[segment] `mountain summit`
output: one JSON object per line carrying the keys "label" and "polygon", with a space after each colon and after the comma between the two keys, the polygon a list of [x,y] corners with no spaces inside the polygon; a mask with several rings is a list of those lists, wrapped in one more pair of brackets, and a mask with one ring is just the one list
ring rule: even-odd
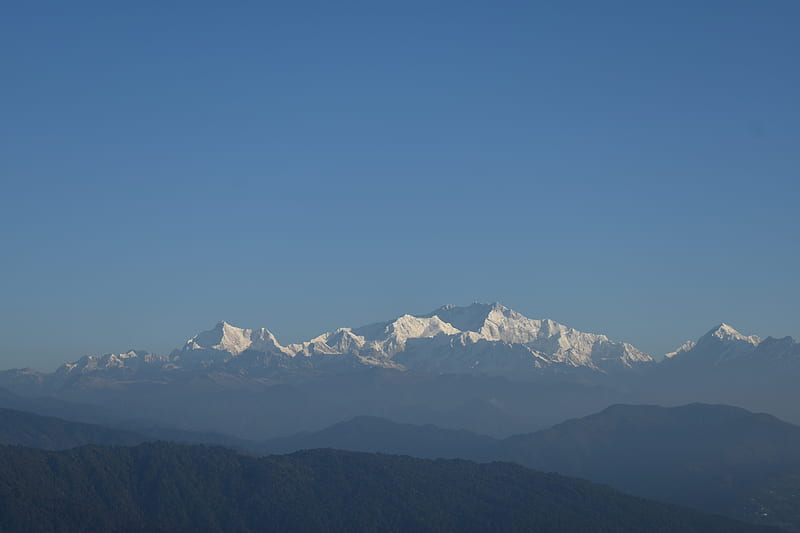
{"label": "mountain summit", "polygon": [[[57,386],[103,386],[146,379],[161,382],[205,376],[215,381],[253,379],[271,382],[293,380],[374,368],[429,375],[462,374],[506,377],[523,380],[545,378],[592,380],[596,377],[632,375],[638,369],[661,367],[647,354],[628,343],[609,339],[606,335],[583,332],[549,319],[532,319],[499,303],[476,303],[465,306],[446,305],[426,314],[405,314],[390,320],[357,327],[343,327],[298,343],[281,344],[276,336],[267,328],[247,329],[222,321],[209,330],[196,334],[168,356],[139,352],[87,356],[76,362],[63,364],[55,374],[34,376],[43,384],[53,382]],[[695,342],[688,342],[666,356],[667,367],[701,379],[706,369],[743,365],[749,361],[755,366],[768,360],[773,364],[793,364],[796,345],[792,339],[777,340],[742,334],[728,324],[720,323]],[[10,386],[17,375],[10,371],[7,380]]]}
{"label": "mountain summit", "polygon": [[676,360],[684,360],[689,358],[719,364],[752,354],[762,342],[761,338],[755,335],[745,336],[726,323],[721,323],[706,333],[695,342],[688,341],[675,351],[665,355],[666,358]]}
{"label": "mountain summit", "polygon": [[762,341],[759,337],[754,335],[748,336],[743,335],[732,327],[725,323],[722,323],[711,330],[702,337],[697,343],[700,344],[707,342],[740,343],[748,344],[752,346],[756,346]]}
{"label": "mountain summit", "polygon": [[222,320],[213,329],[201,333],[189,339],[181,350],[173,352],[174,356],[191,353],[197,351],[206,353],[211,352],[224,352],[233,356],[237,356],[246,350],[265,351],[275,350],[284,351],[273,334],[265,328],[255,329],[245,329],[234,326]]}
{"label": "mountain summit", "polygon": [[75,375],[73,370],[80,367],[82,376],[94,370],[105,377],[123,374],[129,379],[145,367],[150,377],[162,371],[175,375],[185,371],[201,369],[208,372],[265,378],[305,375],[336,370],[374,367],[437,374],[477,374],[521,378],[551,374],[568,375],[576,372],[604,374],[630,370],[653,361],[651,357],[628,343],[613,341],[603,334],[584,333],[549,319],[531,319],[499,303],[474,303],[466,306],[445,305],[430,313],[419,315],[406,314],[391,320],[354,328],[346,327],[324,333],[304,342],[282,345],[271,331],[265,328],[253,329],[241,328],[224,321],[194,336],[167,357],[128,355],[100,364],[91,358],[80,364],[68,363],[59,370],[61,376]]}
{"label": "mountain summit", "polygon": [[548,319],[531,319],[498,303],[476,303],[463,307],[447,305],[424,315],[403,315],[393,320],[355,328],[342,328],[318,336],[305,342],[282,346],[267,329],[254,330],[240,329],[221,321],[213,330],[194,336],[176,356],[199,350],[215,359],[227,360],[246,351],[269,353],[282,358],[306,357],[319,359],[329,356],[347,356],[360,365],[441,373],[483,373],[495,375],[515,375],[549,371],[562,372],[580,368],[603,372],[627,368],[652,361],[651,357],[627,343],[611,341],[607,336],[581,332]]}

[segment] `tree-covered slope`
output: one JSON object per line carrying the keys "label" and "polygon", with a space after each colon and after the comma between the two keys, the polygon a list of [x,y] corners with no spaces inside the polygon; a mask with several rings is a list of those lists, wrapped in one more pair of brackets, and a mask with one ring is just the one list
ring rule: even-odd
{"label": "tree-covered slope", "polygon": [[544,474],[506,463],[479,464],[456,460],[433,461],[403,457],[321,450],[261,458],[246,457],[225,449],[157,443],[130,447],[85,447],[59,452],[0,446],[0,530],[9,532],[92,531],[354,531],[454,531],[625,532],[730,532],[769,531],[761,528],[681,508],[627,496],[606,487],[553,474]]}

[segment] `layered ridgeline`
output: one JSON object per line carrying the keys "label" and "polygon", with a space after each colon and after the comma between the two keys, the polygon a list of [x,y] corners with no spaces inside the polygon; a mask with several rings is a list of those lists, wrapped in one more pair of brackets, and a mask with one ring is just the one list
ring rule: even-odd
{"label": "layered ridgeline", "polygon": [[481,461],[506,460],[541,470],[579,477],[606,484],[632,494],[689,506],[752,522],[779,526],[793,532],[800,532],[800,426],[789,424],[771,416],[724,405],[693,404],[672,408],[642,405],[615,405],[593,415],[560,423],[546,430],[497,440],[473,433],[419,425],[401,424],[378,418],[360,417],[321,430],[268,441],[262,444],[266,452],[281,453],[314,448],[334,448],[354,451],[390,453],[429,458],[466,458]]}
{"label": "layered ridgeline", "polygon": [[[742,335],[724,323],[657,362],[631,345],[596,334],[584,333],[552,321],[530,319],[498,304],[475,304],[464,307],[447,306],[420,316],[405,315],[391,321],[357,328],[343,328],[297,344],[283,344],[268,329],[240,329],[224,322],[196,336],[167,356],[138,351],[88,356],[48,374],[25,369],[0,372],[0,386],[21,396],[54,398],[74,404],[89,404],[101,417],[78,416],[44,401],[35,411],[85,421],[134,418],[191,431],[220,432],[247,439],[266,439],[304,430],[316,430],[359,415],[386,417],[402,422],[428,424],[500,436],[533,431],[573,417],[584,416],[615,403],[683,404],[692,402],[725,403],[772,414],[800,424],[800,345],[790,337],[778,339]],[[28,409],[17,401],[0,405]]]}
{"label": "layered ridgeline", "polygon": [[87,355],[77,361],[64,364],[51,374],[23,369],[0,371],[0,385],[16,392],[26,392],[76,384],[86,387],[102,386],[107,380],[128,382],[139,380],[157,382],[183,379],[198,372],[283,381],[305,377],[349,372],[358,369],[382,369],[408,371],[423,374],[463,374],[506,377],[516,379],[555,377],[562,380],[577,376],[584,380],[605,376],[639,376],[645,373],[661,378],[677,374],[690,374],[692,378],[704,379],[709,375],[723,373],[735,379],[737,373],[747,380],[764,374],[766,383],[775,376],[795,375],[800,368],[800,343],[789,337],[778,339],[743,335],[727,324],[720,324],[696,341],[688,341],[657,364],[652,357],[628,343],[612,340],[602,334],[585,333],[548,319],[530,319],[500,304],[477,303],[464,307],[448,305],[424,315],[403,315],[393,320],[355,328],[341,328],[300,343],[282,344],[269,329],[242,329],[223,321],[210,330],[198,334],[167,356],[136,350],[115,354]]}
{"label": "layered ridgeline", "polygon": [[754,335],[745,335],[724,323],[711,330],[695,342],[688,341],[665,358],[637,382],[639,393],[637,400],[665,404],[696,402],[709,402],[739,405],[754,410],[767,412],[800,424],[800,387],[796,386],[800,378],[800,344],[791,337],[761,339]]}
{"label": "layered ridgeline", "polygon": [[441,373],[478,373],[492,375],[536,374],[545,371],[565,371],[582,368],[603,372],[631,368],[639,364],[651,362],[652,358],[626,343],[612,341],[605,336],[581,332],[550,320],[536,320],[530,319],[498,303],[484,304],[477,303],[466,307],[446,306],[424,316],[404,315],[391,321],[355,328],[343,328],[323,334],[303,343],[281,345],[273,334],[266,329],[252,330],[238,328],[224,322],[219,323],[214,329],[191,338],[183,348],[172,353],[170,360],[188,366],[198,361],[207,365],[209,361],[233,363],[236,368],[243,369],[255,362],[279,367],[320,368],[337,363],[348,365]]}
{"label": "layered ridgeline", "polygon": [[745,336],[724,322],[711,330],[696,342],[688,341],[675,351],[665,355],[665,368],[676,368],[692,366],[698,369],[704,368],[708,369],[741,368],[756,366],[760,368],[786,368],[797,364],[800,359],[800,344],[789,336],[778,339],[770,337],[762,339],[755,335]]}
{"label": "layered ridgeline", "polygon": [[[800,428],[766,415],[727,406],[696,404],[674,408],[617,405],[588,417],[571,420],[539,432],[498,439],[461,430],[449,430],[427,425],[402,424],[376,417],[359,417],[321,430],[263,442],[227,442],[250,454],[286,453],[321,448],[406,455],[427,459],[456,458],[486,462],[499,460],[510,461],[540,470],[585,478],[637,495],[679,504],[759,524],[779,526],[789,531],[800,531]],[[132,445],[155,437],[91,424],[83,424],[16,411],[0,409],[0,444],[15,444],[48,449],[64,449],[84,445]],[[160,437],[193,442],[211,442],[205,434],[186,434]]]}
{"label": "layered ridgeline", "polygon": [[34,532],[65,531],[303,531],[396,531],[423,532],[510,531],[569,532],[611,531],[626,532],[743,532],[772,530],[692,510],[625,495],[607,487],[554,474],[545,474],[507,463],[480,464],[455,460],[433,461],[404,457],[322,450],[262,458],[245,457],[224,449],[156,443],[132,447],[85,447],[63,452],[47,452],[28,448],[0,446],[0,530]]}
{"label": "layered ridgeline", "polygon": [[243,329],[224,322],[189,339],[184,346],[167,356],[138,351],[116,354],[89,355],[75,362],[63,364],[52,376],[25,371],[6,372],[1,384],[15,390],[14,382],[22,381],[29,385],[66,386],[79,382],[81,386],[102,386],[104,380],[164,380],[179,379],[187,373],[200,371],[281,380],[327,373],[345,372],[360,368],[380,368],[438,374],[473,374],[521,378],[551,375],[604,374],[630,371],[653,363],[652,358],[628,343],[615,341],[602,334],[585,333],[550,320],[530,319],[500,304],[474,304],[465,307],[445,306],[424,316],[404,315],[391,321],[355,328],[341,328],[301,343],[282,345],[272,332],[266,329]]}

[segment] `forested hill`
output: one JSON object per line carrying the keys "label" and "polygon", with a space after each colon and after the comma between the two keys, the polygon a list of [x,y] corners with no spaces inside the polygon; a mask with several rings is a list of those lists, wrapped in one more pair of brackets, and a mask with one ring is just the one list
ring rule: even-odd
{"label": "forested hill", "polygon": [[635,498],[589,482],[534,471],[507,463],[478,464],[460,460],[426,460],[407,457],[322,450],[302,452],[287,456],[249,457],[221,448],[149,442],[135,447],[85,447],[56,452],[13,446],[0,446],[0,530],[7,532],[94,531],[223,531],[227,532],[296,531],[438,531],[641,532],[739,532],[776,531],[665,504]]}

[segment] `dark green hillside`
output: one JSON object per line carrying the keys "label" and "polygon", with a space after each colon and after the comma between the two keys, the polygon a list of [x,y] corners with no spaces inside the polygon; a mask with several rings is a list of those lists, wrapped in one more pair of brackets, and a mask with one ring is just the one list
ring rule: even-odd
{"label": "dark green hillside", "polygon": [[608,532],[734,532],[769,531],[720,517],[627,496],[612,489],[553,474],[544,474],[506,463],[480,464],[456,460],[431,461],[404,457],[320,450],[258,459],[239,455],[226,449],[155,443],[132,447],[85,447],[62,452],[50,452],[19,447],[0,447],[0,530],[7,532],[94,531],[281,531],[361,531],[466,532],[475,531]]}

